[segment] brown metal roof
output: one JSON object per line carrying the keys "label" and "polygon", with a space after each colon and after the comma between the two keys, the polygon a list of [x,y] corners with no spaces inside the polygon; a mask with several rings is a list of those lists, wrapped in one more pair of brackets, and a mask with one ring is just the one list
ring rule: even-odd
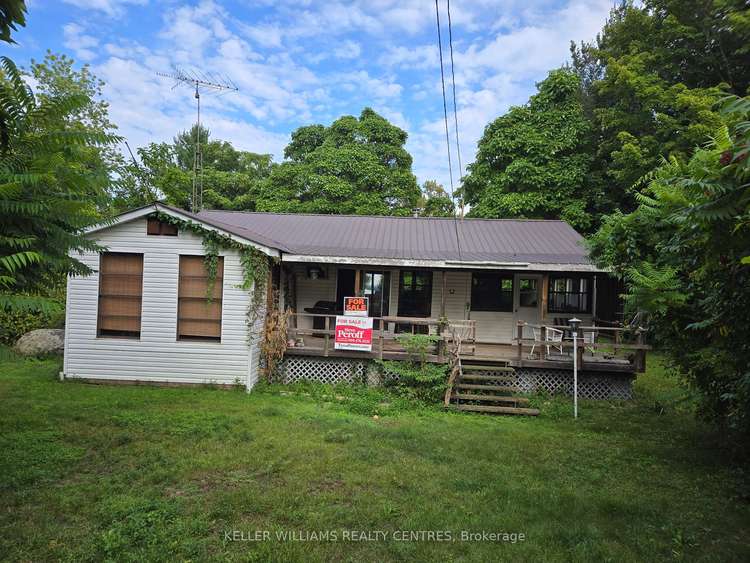
{"label": "brown metal roof", "polygon": [[511,220],[432,218],[262,213],[204,210],[197,214],[197,218],[247,239],[293,254],[316,256],[340,256],[344,257],[475,262],[522,262],[552,264],[589,264],[582,236],[565,222],[550,220]]}

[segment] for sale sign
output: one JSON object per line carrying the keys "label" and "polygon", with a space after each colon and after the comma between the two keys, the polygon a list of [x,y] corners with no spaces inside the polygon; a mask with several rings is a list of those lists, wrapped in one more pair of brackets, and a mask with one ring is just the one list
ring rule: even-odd
{"label": "for sale sign", "polygon": [[368,317],[368,297],[344,297],[344,304],[343,313],[347,316],[353,316]]}
{"label": "for sale sign", "polygon": [[337,316],[335,328],[335,349],[340,350],[366,351],[368,352],[372,350],[373,319],[369,317]]}

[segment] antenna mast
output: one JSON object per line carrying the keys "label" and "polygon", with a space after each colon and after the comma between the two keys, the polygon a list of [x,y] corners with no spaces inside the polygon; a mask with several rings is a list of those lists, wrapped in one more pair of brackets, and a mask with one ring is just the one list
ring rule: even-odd
{"label": "antenna mast", "polygon": [[217,77],[211,72],[208,76],[202,73],[188,72],[175,68],[173,73],[157,73],[157,75],[175,80],[174,88],[181,84],[185,84],[194,89],[194,95],[197,105],[197,122],[194,145],[191,211],[198,212],[202,208],[203,186],[203,175],[201,137],[201,125],[200,108],[201,90],[218,92],[235,91],[240,90],[229,78]]}

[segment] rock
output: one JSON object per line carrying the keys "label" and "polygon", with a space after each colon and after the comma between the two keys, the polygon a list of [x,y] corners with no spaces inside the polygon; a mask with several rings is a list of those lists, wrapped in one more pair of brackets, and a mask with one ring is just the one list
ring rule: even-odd
{"label": "rock", "polygon": [[39,356],[62,353],[64,348],[64,329],[38,329],[28,332],[19,338],[14,347],[16,353],[26,356]]}

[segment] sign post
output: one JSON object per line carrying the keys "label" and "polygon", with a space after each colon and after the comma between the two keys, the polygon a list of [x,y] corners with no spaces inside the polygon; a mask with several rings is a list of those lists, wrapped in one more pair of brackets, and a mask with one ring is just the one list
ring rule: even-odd
{"label": "sign post", "polygon": [[334,349],[340,350],[372,352],[373,318],[368,316],[368,297],[344,297],[344,315],[336,315]]}

